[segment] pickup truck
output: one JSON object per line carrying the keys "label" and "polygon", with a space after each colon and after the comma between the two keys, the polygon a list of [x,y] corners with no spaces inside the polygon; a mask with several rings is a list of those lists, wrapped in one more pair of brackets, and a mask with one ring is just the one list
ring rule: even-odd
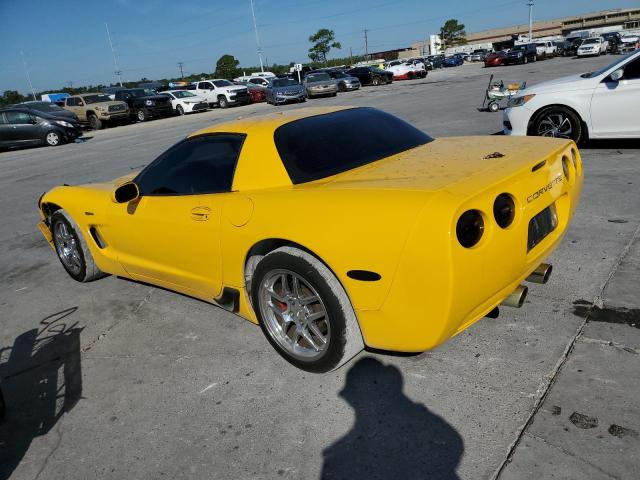
{"label": "pickup truck", "polygon": [[537,55],[539,59],[552,58],[556,56],[557,52],[557,46],[553,42],[549,41],[544,41],[536,43]]}
{"label": "pickup truck", "polygon": [[81,123],[87,123],[94,130],[101,129],[105,122],[112,123],[128,123],[129,119],[129,109],[126,103],[121,101],[114,101],[107,95],[99,93],[88,93],[65,97],[63,108],[75,114]]}
{"label": "pickup truck", "polygon": [[152,91],[139,88],[122,89],[115,92],[115,100],[119,100],[124,102],[128,105],[131,117],[136,119],[142,122],[147,120],[152,117],[167,117],[173,115],[173,108],[170,99],[166,96],[156,94]]}
{"label": "pickup truck", "polygon": [[231,105],[238,104],[249,104],[251,100],[246,86],[241,85],[237,85],[225,79],[212,79],[210,80],[203,80],[195,83],[187,89],[199,96],[205,98],[207,102],[211,107],[217,105],[221,108],[226,108]]}

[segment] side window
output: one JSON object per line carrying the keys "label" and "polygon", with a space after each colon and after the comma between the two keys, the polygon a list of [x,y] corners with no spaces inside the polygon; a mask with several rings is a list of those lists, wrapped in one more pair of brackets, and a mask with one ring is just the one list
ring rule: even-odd
{"label": "side window", "polygon": [[637,57],[636,59],[629,63],[624,67],[624,79],[640,79],[640,57]]}
{"label": "side window", "polygon": [[209,82],[200,82],[198,88],[203,89],[213,89],[213,85]]}
{"label": "side window", "polygon": [[7,124],[7,122],[5,118],[5,116],[4,114],[0,112],[0,125]]}
{"label": "side window", "polygon": [[33,121],[32,117],[29,113],[21,112],[10,111],[5,113],[7,119],[7,123],[12,124],[20,124],[20,125],[32,123]]}
{"label": "side window", "polygon": [[75,98],[71,97],[66,99],[66,106],[67,106],[71,107],[76,106],[77,103]]}
{"label": "side window", "polygon": [[186,140],[176,145],[164,153],[143,171],[136,180],[142,195],[178,195],[226,192],[231,191],[235,169],[245,136],[237,134],[215,134],[201,136]]}

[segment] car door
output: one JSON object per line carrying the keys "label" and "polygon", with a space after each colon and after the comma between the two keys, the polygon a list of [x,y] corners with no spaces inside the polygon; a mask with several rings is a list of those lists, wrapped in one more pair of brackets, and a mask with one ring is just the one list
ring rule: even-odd
{"label": "car door", "polygon": [[65,99],[65,109],[70,111],[76,115],[80,121],[86,121],[86,117],[83,110],[78,107],[79,99],[78,97],[69,97]]}
{"label": "car door", "polygon": [[640,116],[638,112],[640,93],[640,55],[636,57],[624,66],[624,76],[617,82],[613,82],[609,76],[602,80],[594,90],[591,103],[591,131],[594,137],[640,137]]}
{"label": "car door", "polygon": [[41,128],[34,116],[26,112],[18,111],[5,111],[5,117],[9,126],[8,133],[9,139],[13,142],[20,144],[26,144],[39,143],[43,138]]}
{"label": "car door", "polygon": [[220,227],[224,199],[231,193],[234,172],[245,135],[235,134],[210,134],[186,139],[165,152],[140,174],[135,181],[140,191],[139,198],[126,204],[112,204],[103,234],[107,243],[115,249],[118,260],[126,271],[135,279],[159,285],[200,297],[213,298],[219,295],[222,283]]}
{"label": "car door", "polygon": [[208,103],[215,103],[217,100],[213,91],[214,87],[211,82],[198,82],[198,94],[204,97]]}

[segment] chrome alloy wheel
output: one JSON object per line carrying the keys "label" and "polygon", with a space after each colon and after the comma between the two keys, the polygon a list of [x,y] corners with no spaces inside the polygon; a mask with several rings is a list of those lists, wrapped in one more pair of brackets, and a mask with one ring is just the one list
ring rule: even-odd
{"label": "chrome alloy wheel", "polygon": [[570,119],[564,114],[560,112],[551,112],[543,117],[538,124],[537,135],[540,136],[563,138],[572,138],[573,128]]}
{"label": "chrome alloy wheel", "polygon": [[297,274],[289,270],[279,269],[270,272],[265,276],[259,291],[260,311],[267,330],[273,339],[289,354],[299,359],[309,361],[317,359],[323,355],[328,348],[331,332],[328,314],[324,304],[318,293],[310,284]]}
{"label": "chrome alloy wheel", "polygon": [[76,241],[73,235],[69,230],[68,226],[63,222],[56,222],[54,228],[54,234],[56,250],[59,257],[62,262],[73,274],[78,275],[82,268],[82,262]]}
{"label": "chrome alloy wheel", "polygon": [[54,132],[49,132],[46,136],[46,141],[49,145],[54,146],[58,145],[60,141],[60,137],[58,133]]}

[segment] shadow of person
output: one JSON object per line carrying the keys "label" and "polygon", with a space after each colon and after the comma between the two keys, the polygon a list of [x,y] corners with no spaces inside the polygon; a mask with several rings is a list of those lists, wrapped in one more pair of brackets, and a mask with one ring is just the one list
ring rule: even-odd
{"label": "shadow of person", "polygon": [[27,451],[33,439],[49,432],[64,413],[72,409],[81,398],[82,386],[80,362],[80,334],[83,328],[77,328],[77,324],[68,325],[64,319],[76,311],[77,306],[52,315],[41,321],[39,328],[30,330],[17,337],[11,347],[0,349],[0,383],[6,406],[5,418],[0,426],[0,479],[7,479],[19,464]]}
{"label": "shadow of person", "polygon": [[442,480],[459,479],[455,471],[464,450],[462,437],[442,418],[432,413],[423,405],[412,401],[404,395],[402,374],[395,366],[386,366],[374,358],[366,357],[355,364],[347,374],[346,383],[340,394],[355,410],[355,424],[349,433],[322,452],[324,459],[321,476],[322,480],[398,479],[407,480],[417,479]]}

